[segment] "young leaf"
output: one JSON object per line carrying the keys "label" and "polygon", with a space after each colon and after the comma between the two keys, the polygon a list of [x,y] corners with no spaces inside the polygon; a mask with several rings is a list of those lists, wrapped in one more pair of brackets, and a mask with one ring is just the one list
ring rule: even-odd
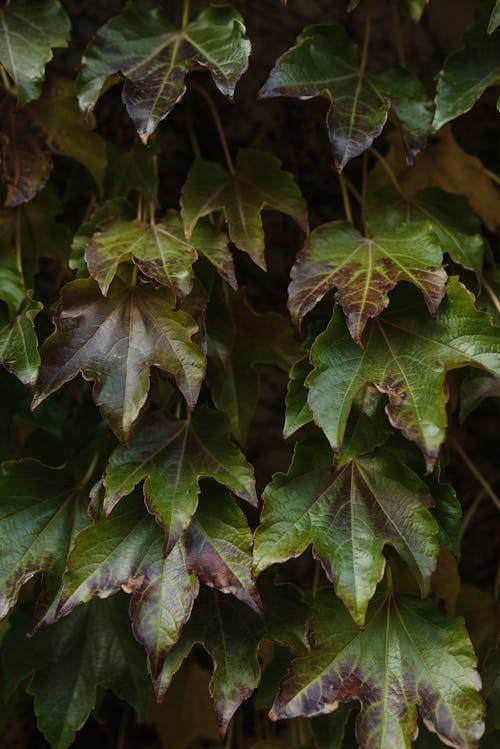
{"label": "young leaf", "polygon": [[433,125],[434,130],[439,130],[443,125],[470,110],[479,98],[488,87],[500,83],[500,34],[494,32],[487,34],[487,19],[485,15],[469,29],[464,36],[464,44],[463,49],[449,56],[439,74],[436,98],[436,109]]}
{"label": "young leaf", "polygon": [[195,516],[188,530],[186,539],[187,555],[187,567],[194,572],[207,584],[225,593],[231,593],[248,605],[257,613],[261,613],[262,606],[252,573],[252,535],[245,516],[228,493],[217,488],[209,492],[205,491]]}
{"label": "young leaf", "polygon": [[0,545],[2,549],[0,577],[0,618],[4,617],[17,600],[20,590],[25,583],[40,572],[62,573],[73,538],[89,521],[86,511],[87,498],[82,488],[75,485],[75,481],[69,472],[61,468],[50,468],[35,460],[27,459],[19,462],[7,462],[3,464],[0,475]]}
{"label": "young leaf", "polygon": [[422,316],[421,306],[408,299],[408,294],[392,305],[392,312],[371,323],[366,339],[366,346],[363,351],[352,341],[337,308],[327,329],[315,342],[311,354],[315,367],[305,382],[309,392],[308,402],[316,422],[324,431],[334,450],[340,449],[353,398],[368,383],[372,383],[390,399],[386,410],[392,425],[418,444],[425,456],[428,471],[432,470],[444,437],[446,425],[446,399],[444,384],[446,370],[472,364],[498,374],[500,370],[499,332],[491,325],[487,316],[475,309],[473,296],[455,279],[449,279],[447,294],[435,320]]}
{"label": "young leaf", "polygon": [[132,636],[124,597],[117,596],[104,601],[94,601],[80,608],[61,621],[39,632],[28,640],[25,636],[27,622],[20,620],[24,612],[19,612],[4,644],[2,670],[10,693],[22,681],[33,674],[27,691],[34,696],[38,726],[54,749],[65,749],[73,743],[76,733],[83,725],[95,706],[98,686],[111,689],[120,699],[126,700],[142,717],[146,713],[150,699],[150,690],[143,652]]}
{"label": "young leaf", "polygon": [[237,248],[247,253],[259,267],[266,269],[264,239],[261,214],[264,207],[290,215],[304,231],[308,232],[307,209],[299,189],[290,173],[282,170],[280,160],[268,153],[247,149],[237,153],[235,172],[229,172],[216,163],[198,159],[193,163],[182,191],[181,206],[188,240],[201,217],[223,209],[231,240]]}
{"label": "young leaf", "polygon": [[37,377],[40,360],[38,352],[38,343],[33,324],[35,318],[42,308],[41,303],[33,301],[30,296],[26,294],[21,276],[18,272],[5,267],[0,267],[0,300],[5,303],[6,309],[0,308],[0,364],[19,378],[24,385],[34,386]]}
{"label": "young leaf", "polygon": [[432,115],[431,106],[420,83],[403,68],[393,68],[380,75],[369,75],[366,70],[366,58],[361,59],[359,47],[350,38],[340,24],[323,24],[306,27],[296,40],[295,46],[280,57],[259,94],[261,98],[284,96],[305,99],[322,95],[330,102],[327,118],[327,127],[337,170],[342,171],[348,161],[369,148],[386,123],[389,107],[393,105],[411,150],[418,150],[430,130]]}
{"label": "young leaf", "polygon": [[226,417],[203,406],[188,420],[169,419],[159,414],[151,415],[142,421],[128,449],[119,445],[112,454],[104,478],[105,491],[104,508],[108,515],[120,499],[130,493],[138,483],[144,480],[144,495],[148,508],[157,518],[166,531],[166,553],[170,551],[189,525],[198,505],[199,479],[209,477],[225,485],[238,496],[254,505],[257,504],[253,472],[242,453],[228,439]]}
{"label": "young leaf", "polygon": [[323,297],[331,288],[336,287],[335,301],[342,306],[347,317],[347,324],[352,337],[360,346],[362,334],[368,320],[379,315],[389,303],[388,293],[401,281],[411,282],[421,290],[430,311],[435,313],[445,293],[447,274],[441,265],[442,252],[437,238],[430,223],[403,224],[379,236],[364,238],[351,224],[344,221],[337,221],[321,225],[311,233],[292,270],[289,291],[289,308],[293,319],[300,323],[303,318]]}
{"label": "young leaf", "polygon": [[149,384],[149,367],[153,365],[173,375],[190,408],[194,408],[204,374],[204,357],[200,349],[190,339],[198,329],[191,317],[184,312],[173,310],[171,292],[138,282],[134,287],[117,278],[112,284],[107,299],[102,296],[96,283],[91,279],[77,280],[66,285],[62,292],[60,309],[55,318],[56,331],[45,341],[41,349],[42,364],[32,407],[34,408],[48,396],[81,372],[86,379],[95,381],[94,397],[104,416],[119,439],[126,442],[130,439],[132,429],[147,399]]}
{"label": "young leaf", "polygon": [[202,589],[193,610],[190,621],[184,629],[180,640],[167,655],[162,671],[154,686],[157,699],[162,699],[174,675],[195,644],[201,643],[214,662],[214,670],[210,685],[219,727],[224,734],[235,711],[254,691],[260,678],[260,669],[257,657],[257,646],[263,638],[289,645],[293,649],[299,648],[300,653],[304,648],[303,635],[307,610],[298,591],[292,585],[273,586],[263,594],[265,617],[261,619],[233,597],[223,596],[217,593]]}
{"label": "young leaf", "polygon": [[478,693],[481,683],[475,668],[476,660],[463,622],[448,617],[429,600],[395,596],[389,593],[380,594],[371,604],[365,629],[360,632],[342,605],[330,590],[321,590],[316,597],[318,613],[313,621],[310,635],[311,653],[293,664],[282,685],[270,715],[274,719],[317,715],[335,710],[340,703],[358,700],[363,707],[356,720],[356,733],[360,749],[408,749],[417,734],[417,710],[429,730],[436,732],[444,743],[457,749],[471,749],[477,746],[484,729],[482,701]]}
{"label": "young leaf", "polygon": [[368,222],[370,233],[380,233],[393,231],[403,223],[429,221],[438,239],[442,251],[448,253],[453,260],[469,270],[473,270],[477,276],[481,275],[485,245],[481,232],[481,224],[464,197],[446,193],[436,188],[429,188],[406,198],[390,186],[377,191],[371,194],[368,200]]}
{"label": "young leaf", "polygon": [[261,524],[256,533],[254,554],[257,573],[274,564],[298,556],[311,544],[325,571],[354,620],[361,627],[364,623],[367,607],[384,572],[385,560],[382,551],[387,542],[394,547],[417,576],[423,593],[428,594],[430,577],[435,567],[439,549],[437,538],[438,527],[426,506],[432,503],[427,486],[408,468],[386,451],[379,451],[353,460],[337,472],[332,473],[332,452],[324,438],[317,438],[305,444],[298,445],[288,474],[276,474],[264,493],[265,504]]}
{"label": "young leaf", "polygon": [[21,110],[14,108],[14,101],[4,96],[0,106],[0,131],[3,135],[1,150],[1,173],[6,192],[4,206],[8,208],[13,208],[29,201],[44,188],[50,176],[53,164],[44,139],[35,124],[28,109]]}
{"label": "young leaf", "polygon": [[203,10],[184,29],[177,29],[170,22],[163,8],[144,10],[131,2],[127,4],[121,13],[106,23],[98,32],[87,48],[82,60],[80,77],[77,85],[81,109],[88,112],[93,109],[107,80],[118,74],[123,82],[122,99],[141,139],[145,142],[184,94],[186,90],[185,77],[190,63],[209,69],[218,90],[229,99],[233,96],[236,84],[247,69],[251,45],[245,35],[246,31],[241,15],[229,7],[211,6]]}
{"label": "young leaf", "polygon": [[52,48],[57,47],[66,47],[69,39],[71,24],[67,15],[58,0],[47,0],[34,4],[25,0],[13,0],[0,10],[0,62],[6,69],[15,83],[19,102],[23,104],[40,96],[45,66],[52,58]]}

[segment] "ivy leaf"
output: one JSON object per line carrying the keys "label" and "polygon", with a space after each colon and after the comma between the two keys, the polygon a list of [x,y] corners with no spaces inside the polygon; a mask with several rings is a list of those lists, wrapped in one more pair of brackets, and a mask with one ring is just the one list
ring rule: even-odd
{"label": "ivy leaf", "polygon": [[342,171],[349,160],[364,152],[383,130],[391,103],[400,122],[411,149],[418,150],[430,129],[432,118],[431,106],[420,83],[403,68],[398,67],[379,75],[368,75],[358,45],[351,40],[342,26],[338,24],[321,24],[306,27],[296,40],[296,45],[280,57],[259,94],[261,98],[284,96],[306,99],[322,95],[329,101],[330,107],[327,116],[327,127],[337,170]]}
{"label": "ivy leaf", "polygon": [[[157,223],[148,223],[140,221],[126,221],[122,218],[115,216],[105,221],[87,243],[85,251],[85,259],[90,273],[100,286],[102,293],[106,295],[120,263],[132,258],[143,273],[161,285],[170,287],[177,296],[187,296],[192,288],[194,279],[192,265],[198,257],[198,246],[201,253],[210,255],[212,249],[217,264],[221,266],[227,279],[236,284],[234,270],[225,235],[218,235],[210,226],[200,224],[191,242],[186,241],[182,221],[177,211],[169,211],[164,219]],[[225,259],[226,254],[230,260]]]}
{"label": "ivy leaf", "polygon": [[19,103],[24,104],[40,96],[45,66],[52,58],[52,48],[57,47],[66,47],[69,40],[71,24],[69,19],[58,0],[47,0],[35,4],[22,0],[14,0],[0,10],[0,62],[6,69],[16,85]]}
{"label": "ivy leaf", "polygon": [[500,397],[500,378],[492,376],[480,370],[470,371],[461,384],[460,389],[460,421],[462,424],[469,414],[487,397]]}
{"label": "ivy leaf", "polygon": [[231,432],[240,444],[245,444],[249,428],[257,407],[260,380],[256,364],[272,364],[286,372],[296,356],[298,347],[289,322],[275,312],[255,313],[241,293],[228,295],[228,303],[224,303],[219,299],[213,296],[208,308],[207,325],[208,359],[207,377],[214,405],[229,416]]}
{"label": "ivy leaf", "polygon": [[2,550],[0,578],[0,618],[4,617],[17,600],[20,590],[25,583],[40,572],[62,573],[73,538],[79,530],[89,523],[82,489],[77,485],[68,470],[48,467],[35,460],[27,459],[19,462],[10,461],[3,464],[0,475],[0,542]]}
{"label": "ivy leaf", "polygon": [[212,659],[214,668],[209,690],[213,698],[219,729],[224,734],[234,713],[243,701],[249,698],[257,686],[260,678],[260,668],[257,656],[257,647],[263,638],[286,644],[295,649],[297,645],[303,650],[303,635],[307,610],[298,591],[291,585],[273,586],[263,593],[265,617],[261,620],[249,608],[231,596],[222,596],[218,593],[202,589],[196,603],[190,620],[184,629],[180,640],[167,655],[162,671],[154,685],[156,697],[160,702],[168,688],[174,675],[195,644],[201,643]]}
{"label": "ivy leaf", "polygon": [[0,267],[0,300],[5,303],[5,308],[0,308],[0,363],[9,371],[13,373],[26,385],[34,385],[37,377],[40,360],[38,352],[38,343],[33,324],[35,318],[42,308],[42,304],[33,300],[26,294],[21,276],[18,272],[6,267]]}
{"label": "ivy leaf", "polygon": [[358,700],[363,707],[356,721],[356,734],[360,749],[376,746],[381,749],[406,749],[417,736],[417,710],[428,729],[436,732],[443,742],[457,749],[476,747],[484,730],[482,701],[478,693],[481,683],[475,668],[476,661],[467,633],[461,620],[449,618],[430,601],[384,593],[377,596],[370,606],[365,629],[361,632],[331,590],[321,590],[315,599],[318,610],[310,631],[311,654],[295,661],[284,681],[270,714],[273,719],[318,715],[334,711],[340,703]]}
{"label": "ivy leaf", "polygon": [[81,65],[81,72],[77,85],[81,109],[88,112],[93,109],[107,80],[118,74],[124,84],[122,94],[123,101],[144,144],[186,92],[185,78],[189,65],[195,64],[209,70],[218,89],[227,97],[232,98],[237,83],[246,70],[251,47],[241,15],[230,7],[212,6],[203,10],[183,30],[173,27],[164,8],[145,10],[129,2],[120,14],[109,21],[99,30],[85,51]]}
{"label": "ivy leaf", "polygon": [[147,146],[136,140],[130,148],[125,148],[119,141],[107,141],[107,168],[105,180],[105,193],[108,198],[128,196],[133,192],[140,194],[148,202],[157,204],[158,182],[158,175],[155,171],[154,160],[158,153],[151,142]]}
{"label": "ivy leaf", "polygon": [[287,389],[286,402],[285,418],[283,430],[283,435],[286,439],[304,426],[312,421],[312,413],[307,402],[307,390],[305,386],[305,381],[312,369],[309,359],[309,355],[307,353],[293,364],[289,372],[289,380]]}
{"label": "ivy leaf", "polygon": [[106,601],[94,601],[80,608],[59,622],[39,632],[30,639],[25,639],[26,625],[24,610],[16,611],[15,625],[10,629],[2,653],[3,658],[2,669],[9,694],[22,681],[33,674],[27,691],[34,696],[38,727],[54,749],[65,749],[73,743],[76,733],[83,725],[95,706],[98,686],[111,689],[119,698],[128,702],[141,716],[145,716],[150,700],[150,690],[143,652],[132,636],[124,597],[116,596]]}
{"label": "ivy leaf", "polygon": [[491,13],[488,26],[488,34],[493,34],[500,24],[500,0],[496,0],[496,4]]}
{"label": "ivy leaf", "polygon": [[436,188],[430,188],[421,191],[410,197],[406,198],[391,187],[381,189],[371,194],[368,201],[368,223],[371,233],[389,232],[394,230],[404,222],[414,222],[429,221],[439,241],[442,251],[448,253],[453,260],[469,270],[473,270],[479,278],[482,268],[485,243],[481,233],[481,224],[478,218],[472,211],[466,199],[461,196],[449,194]]}
{"label": "ivy leaf", "polygon": [[471,26],[464,36],[464,48],[449,56],[439,74],[436,98],[436,111],[433,123],[434,130],[438,130],[448,122],[469,111],[487,88],[500,83],[500,35],[496,33],[487,34],[487,18],[483,17]]}
{"label": "ivy leaf", "polygon": [[388,293],[401,281],[407,281],[417,286],[422,292],[429,310],[435,313],[445,293],[447,274],[441,265],[443,253],[430,223],[404,224],[381,236],[364,238],[350,222],[336,221],[320,226],[311,233],[292,270],[289,292],[289,308],[293,319],[300,323],[303,318],[323,297],[331,288],[336,287],[335,301],[342,306],[347,317],[347,324],[352,338],[361,346],[361,337],[368,320],[379,315],[389,303]]}
{"label": "ivy leaf", "polygon": [[354,620],[359,626],[363,626],[368,605],[385,570],[384,546],[387,542],[394,547],[417,576],[423,595],[428,594],[430,577],[435,567],[439,549],[437,538],[438,527],[426,506],[432,503],[427,487],[412,471],[385,450],[355,458],[338,472],[332,473],[332,451],[323,437],[297,445],[289,474],[276,474],[264,493],[265,504],[261,525],[255,534],[255,571],[260,572],[271,565],[298,556],[311,544],[325,571]]}
{"label": "ivy leaf", "polygon": [[43,136],[35,125],[29,111],[25,109],[19,110],[14,107],[14,101],[4,96],[0,106],[1,171],[6,193],[3,205],[8,208],[13,208],[29,201],[44,188],[49,178],[53,166],[51,157],[47,149]]}
{"label": "ivy leaf", "polygon": [[306,204],[291,174],[281,169],[281,161],[271,154],[254,150],[247,149],[239,151],[234,172],[229,172],[216,163],[198,159],[193,163],[182,191],[181,206],[188,240],[201,217],[223,209],[231,241],[241,250],[247,253],[258,266],[265,270],[264,237],[261,215],[262,209],[267,208],[282,212],[292,217],[304,231],[308,232],[307,211]]}
{"label": "ivy leaf", "polygon": [[147,399],[149,384],[149,367],[153,365],[173,375],[190,408],[194,408],[204,373],[204,357],[201,351],[190,339],[198,329],[191,317],[182,311],[174,311],[169,290],[154,289],[147,284],[128,285],[118,278],[112,284],[107,298],[102,297],[96,283],[91,279],[77,280],[66,285],[62,291],[60,309],[55,318],[56,331],[45,341],[41,349],[42,364],[32,407],[34,408],[48,396],[81,372],[86,379],[95,381],[94,398],[103,415],[119,439],[126,442],[130,439],[132,429]]}
{"label": "ivy leaf", "polygon": [[128,449],[119,445],[111,455],[104,479],[105,490],[104,509],[108,515],[120,499],[130,493],[138,483],[144,480],[144,495],[148,508],[166,530],[166,554],[170,551],[189,525],[197,507],[200,479],[209,477],[223,484],[240,497],[253,505],[257,505],[253,471],[238,448],[230,442],[227,433],[227,422],[225,416],[201,406],[189,420],[170,419],[158,414],[151,415],[142,421]]}
{"label": "ivy leaf", "polygon": [[75,93],[73,82],[60,76],[52,78],[45,87],[43,97],[29,108],[34,120],[46,137],[47,147],[55,154],[65,156],[76,160],[85,166],[93,177],[98,187],[102,190],[104,175],[106,167],[106,143],[102,137],[90,129],[79,109]]}
{"label": "ivy leaf", "polygon": [[316,422],[324,431],[335,451],[340,448],[353,398],[368,383],[372,383],[390,399],[386,410],[392,425],[401,431],[406,438],[416,442],[424,453],[429,473],[435,463],[446,428],[446,398],[444,383],[446,371],[471,364],[500,374],[500,364],[498,340],[500,334],[490,323],[488,316],[475,310],[473,296],[455,279],[449,279],[447,296],[434,320],[423,316],[419,305],[409,300],[407,294],[398,303],[393,303],[391,312],[370,324],[365,349],[360,349],[351,339],[337,308],[326,331],[315,341],[311,354],[315,367],[305,382],[309,390],[308,402]]}
{"label": "ivy leaf", "polygon": [[187,549],[187,566],[207,584],[225,593],[231,593],[249,606],[260,615],[262,606],[252,573],[252,535],[245,516],[228,493],[217,488],[209,492],[204,491],[199,507],[187,533],[186,543]]}

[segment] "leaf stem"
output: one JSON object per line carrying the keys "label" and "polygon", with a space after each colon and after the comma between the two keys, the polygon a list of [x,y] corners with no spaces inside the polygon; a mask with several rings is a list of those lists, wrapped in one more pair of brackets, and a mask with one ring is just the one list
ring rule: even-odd
{"label": "leaf stem", "polygon": [[497,603],[500,602],[500,562],[497,568],[497,571],[494,584],[493,595],[494,599]]}
{"label": "leaf stem", "polygon": [[484,170],[487,176],[494,182],[499,185],[500,185],[500,176],[491,170],[484,168]]}
{"label": "leaf stem", "polygon": [[457,440],[451,435],[449,435],[448,440],[450,445],[461,458],[471,473],[483,488],[485,492],[490,498],[500,512],[500,499],[484,476],[479,470]]}
{"label": "leaf stem", "polygon": [[5,90],[8,94],[15,95],[16,93],[16,88],[11,82],[7,73],[3,65],[0,65],[0,75],[3,86]]}
{"label": "leaf stem", "polygon": [[386,568],[385,573],[387,590],[392,593],[394,589],[392,569],[391,563],[390,559],[386,559]]}
{"label": "leaf stem", "polygon": [[399,193],[402,193],[401,186],[393,170],[389,164],[386,158],[378,151],[374,148],[370,147],[369,151],[376,157],[383,167],[389,177],[391,182],[395,188]]}
{"label": "leaf stem", "polygon": [[235,717],[229,724],[226,739],[224,746],[224,749],[231,749],[234,730]]}
{"label": "leaf stem", "polygon": [[91,479],[94,473],[100,454],[97,450],[93,455],[91,460],[84,475],[82,479],[78,484],[78,488],[82,490],[85,488]]}
{"label": "leaf stem", "polygon": [[481,280],[497,311],[500,315],[500,301],[497,296],[493,289],[483,276]]}
{"label": "leaf stem", "polygon": [[182,30],[185,30],[189,22],[190,2],[190,0],[184,0],[183,8],[182,21]]}
{"label": "leaf stem", "polygon": [[361,79],[365,72],[368,58],[368,54],[370,42],[371,32],[371,16],[368,16],[365,22],[365,25],[363,43],[359,72]]}
{"label": "leaf stem", "polygon": [[16,211],[15,243],[16,261],[16,267],[22,278],[24,279],[23,268],[22,254],[21,233],[21,211],[19,206]]}
{"label": "leaf stem", "polygon": [[363,154],[362,163],[362,181],[361,204],[361,218],[364,234],[368,233],[366,229],[367,225],[366,217],[368,178],[368,162],[367,153],[366,150]]}
{"label": "leaf stem", "polygon": [[353,219],[351,207],[350,200],[346,184],[346,180],[343,174],[338,174],[339,182],[341,190],[343,205],[346,218],[349,223],[353,224]]}
{"label": "leaf stem", "polygon": [[224,154],[229,171],[233,174],[235,173],[235,169],[230,152],[220,116],[214,103],[210,95],[206,92],[204,88],[196,84],[192,84],[192,88],[198,91],[204,98],[214,122]]}
{"label": "leaf stem", "polygon": [[138,266],[134,264],[131,281],[131,288],[135,287],[137,283],[138,271]]}

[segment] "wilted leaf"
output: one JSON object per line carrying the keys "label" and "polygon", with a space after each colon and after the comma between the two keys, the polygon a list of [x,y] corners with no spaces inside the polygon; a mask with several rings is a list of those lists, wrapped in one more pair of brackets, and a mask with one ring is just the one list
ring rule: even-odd
{"label": "wilted leaf", "polygon": [[34,4],[25,0],[13,0],[0,10],[0,62],[6,69],[12,78],[16,86],[19,102],[24,104],[40,95],[46,63],[52,59],[52,48],[57,47],[66,47],[69,39],[71,23],[58,0],[46,0]]}
{"label": "wilted leaf", "polygon": [[261,602],[252,573],[252,535],[245,516],[228,493],[218,488],[203,493],[200,504],[188,530],[186,539],[187,553],[187,567],[198,575],[205,583],[225,593],[231,593],[248,605],[257,613],[261,612]]}
{"label": "wilted leaf", "polygon": [[449,194],[435,188],[423,190],[407,198],[391,187],[379,190],[371,194],[368,200],[368,222],[371,233],[378,234],[393,231],[403,223],[427,221],[432,224],[432,228],[437,236],[442,251],[448,253],[453,260],[467,269],[472,270],[480,277],[482,268],[485,242],[481,234],[481,225],[478,217],[474,214],[465,198],[461,196]]}
{"label": "wilted leaf", "polygon": [[330,289],[336,287],[335,301],[343,307],[352,338],[361,346],[361,337],[368,320],[378,316],[389,303],[388,293],[401,281],[408,281],[421,289],[430,312],[435,313],[444,295],[447,275],[442,266],[442,249],[430,223],[405,224],[374,237],[363,237],[352,224],[344,221],[336,221],[320,226],[311,233],[292,270],[289,291],[289,308],[293,319],[300,323],[305,315],[317,304]]}
{"label": "wilted leaf", "polygon": [[275,719],[317,715],[334,711],[340,703],[358,700],[363,707],[356,721],[356,731],[360,749],[407,749],[416,737],[417,709],[427,727],[438,734],[447,745],[461,749],[476,747],[484,729],[482,704],[478,693],[481,683],[475,668],[475,659],[468,636],[461,621],[448,618],[429,600],[423,601],[408,597],[397,597],[389,593],[380,594],[371,604],[365,629],[360,632],[342,605],[330,590],[321,590],[316,598],[318,613],[313,621],[310,637],[312,649],[310,655],[295,661],[281,688],[270,715]]}
{"label": "wilted leaf", "polygon": [[95,381],[94,397],[104,416],[119,439],[126,442],[130,439],[131,431],[146,401],[149,387],[149,367],[153,365],[173,375],[190,408],[194,408],[204,374],[204,357],[201,351],[190,339],[198,329],[191,317],[182,311],[174,311],[170,292],[140,283],[131,287],[118,278],[112,284],[107,299],[102,296],[96,283],[91,279],[77,280],[66,285],[62,291],[60,309],[55,318],[56,331],[45,341],[41,349],[42,362],[33,407],[81,372],[86,379]]}
{"label": "wilted leaf", "polygon": [[306,27],[296,40],[295,46],[280,57],[259,94],[261,98],[284,96],[306,99],[322,95],[331,103],[327,117],[327,125],[334,158],[337,168],[340,172],[349,161],[370,147],[376,137],[381,133],[386,121],[391,103],[400,122],[411,149],[418,150],[430,129],[432,117],[432,108],[420,83],[403,68],[396,67],[377,75],[370,75],[366,70],[366,60],[361,60],[360,48],[350,38],[340,24],[322,24]]}
{"label": "wilted leaf", "polygon": [[126,601],[119,595],[105,601],[94,601],[80,608],[61,621],[39,632],[28,640],[25,635],[28,622],[24,610],[16,612],[15,624],[9,631],[2,650],[2,665],[3,677],[8,693],[12,693],[18,684],[33,674],[27,691],[34,696],[38,727],[54,749],[65,749],[73,743],[76,733],[83,725],[95,706],[98,687],[110,688],[119,698],[128,702],[143,718],[150,699],[150,688],[142,648],[134,641],[127,616]]}
{"label": "wilted leaf", "polygon": [[368,383],[372,383],[389,397],[387,413],[392,425],[401,431],[406,438],[415,441],[423,451],[429,472],[434,464],[444,437],[446,425],[446,410],[445,375],[448,370],[471,364],[495,373],[500,373],[499,331],[492,326],[487,316],[475,309],[473,296],[454,278],[448,282],[447,295],[435,319],[423,316],[421,306],[408,298],[407,292],[391,305],[391,312],[372,322],[367,332],[365,350],[361,349],[351,340],[337,307],[327,330],[316,340],[311,353],[315,368],[305,381],[309,391],[308,401],[316,422],[323,430],[335,451],[340,448],[353,398]]}
{"label": "wilted leaf", "polygon": [[3,464],[0,476],[0,544],[2,551],[0,559],[0,618],[4,617],[17,600],[20,590],[25,583],[41,571],[62,574],[73,537],[90,522],[86,514],[87,495],[67,470],[47,467],[35,460],[28,459],[18,462],[7,462]]}
{"label": "wilted leaf", "polygon": [[308,229],[306,204],[291,174],[281,169],[281,162],[270,153],[247,149],[239,151],[234,172],[228,172],[219,164],[199,159],[193,163],[182,191],[181,203],[187,238],[190,238],[200,218],[223,209],[231,241],[241,250],[247,253],[259,267],[266,269],[264,253],[265,248],[261,212],[265,208],[282,212],[292,217],[306,233]]}
{"label": "wilted leaf", "polygon": [[438,553],[437,525],[426,506],[432,502],[426,485],[409,469],[384,450],[357,458],[335,473],[332,467],[332,451],[324,438],[317,438],[297,446],[289,474],[276,474],[264,493],[265,506],[255,540],[255,562],[258,573],[273,564],[298,556],[311,544],[327,575],[357,624],[363,625],[368,604],[385,569],[384,546],[388,542],[396,549],[417,576],[423,593],[428,593],[430,576],[435,567]]}
{"label": "wilted leaf", "polygon": [[185,93],[185,78],[189,64],[194,63],[209,70],[218,89],[227,97],[232,97],[237,83],[247,69],[250,46],[241,14],[229,7],[211,6],[203,10],[183,30],[173,27],[164,8],[145,10],[129,2],[120,14],[101,27],[89,45],[83,57],[78,87],[80,106],[86,113],[93,109],[108,78],[119,75],[123,83],[122,99],[144,143]]}
{"label": "wilted leaf", "polygon": [[439,130],[443,125],[470,110],[477,100],[489,86],[497,85],[500,81],[500,34],[494,33],[492,28],[487,35],[487,18],[485,15],[469,29],[464,36],[464,44],[463,49],[449,56],[439,74],[436,98],[436,111],[433,123],[434,130]]}
{"label": "wilted leaf", "polygon": [[227,295],[227,302],[212,297],[208,310],[207,323],[208,357],[207,377],[213,401],[217,407],[228,415],[232,434],[240,444],[245,444],[249,427],[254,416],[259,396],[259,375],[256,364],[272,364],[286,372],[298,352],[298,343],[294,340],[293,330],[288,320],[275,312],[256,313],[247,302],[244,295],[240,293]]}
{"label": "wilted leaf", "polygon": [[85,166],[92,175],[98,187],[102,190],[104,175],[106,167],[106,143],[101,136],[91,130],[79,109],[73,83],[68,79],[58,76],[51,79],[44,89],[44,96],[29,108],[34,120],[45,135],[47,145],[52,153],[75,159]]}
{"label": "wilted leaf", "polygon": [[228,438],[226,417],[203,406],[188,420],[169,419],[159,414],[153,414],[142,421],[128,449],[120,446],[112,453],[104,479],[105,488],[104,511],[109,514],[120,499],[130,493],[138,483],[144,480],[144,494],[149,510],[156,516],[166,532],[166,552],[170,551],[189,525],[198,503],[199,479],[209,477],[223,484],[244,500],[256,505],[255,487],[252,469],[236,446]]}
{"label": "wilted leaf", "polygon": [[48,151],[43,137],[35,123],[28,109],[16,109],[13,100],[5,96],[0,104],[1,171],[6,193],[4,203],[5,207],[12,208],[29,201],[44,188],[49,178],[52,168],[52,159]]}

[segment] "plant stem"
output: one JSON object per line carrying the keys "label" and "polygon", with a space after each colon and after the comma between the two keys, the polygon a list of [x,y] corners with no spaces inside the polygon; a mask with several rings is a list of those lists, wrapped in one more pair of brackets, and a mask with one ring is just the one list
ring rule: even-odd
{"label": "plant stem", "polygon": [[487,480],[479,470],[457,440],[451,435],[449,435],[448,441],[457,454],[459,455],[472,474],[483,488],[485,492],[490,498],[500,512],[500,499]]}
{"label": "plant stem", "polygon": [[369,151],[375,156],[382,165],[396,190],[400,193],[402,192],[400,184],[394,172],[385,157],[378,151],[374,148],[370,147]]}
{"label": "plant stem", "polygon": [[184,0],[183,8],[182,21],[182,30],[185,30],[189,22],[190,2],[190,0]]}
{"label": "plant stem", "polygon": [[204,88],[196,84],[192,84],[192,88],[198,91],[202,95],[206,102],[209,109],[218,133],[219,138],[224,154],[229,171],[233,174],[235,173],[235,169],[228,146],[226,137],[220,117],[216,107],[210,95],[206,92]]}
{"label": "plant stem", "polygon": [[488,282],[487,282],[483,276],[481,280],[484,286],[494,305],[498,313],[500,314],[500,301],[497,296],[495,292]]}
{"label": "plant stem", "polygon": [[346,180],[342,173],[338,175],[340,185],[343,203],[346,218],[349,223],[353,224],[353,219],[350,201],[348,192],[346,184]]}
{"label": "plant stem", "polygon": [[368,16],[365,22],[364,36],[359,72],[361,78],[365,72],[368,58],[368,54],[370,42],[371,32],[371,16]]}
{"label": "plant stem", "polygon": [[484,170],[488,177],[494,182],[499,185],[500,185],[500,176],[498,175],[494,172],[486,168],[484,168]]}

